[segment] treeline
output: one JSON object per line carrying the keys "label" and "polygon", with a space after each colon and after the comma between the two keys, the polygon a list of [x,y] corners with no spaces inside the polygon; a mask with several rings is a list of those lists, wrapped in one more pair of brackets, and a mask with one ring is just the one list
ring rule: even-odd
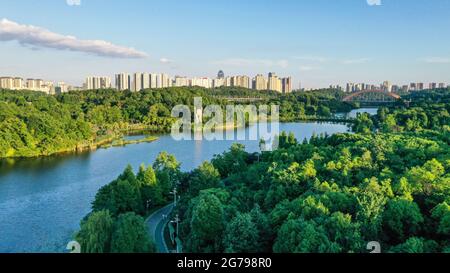
{"label": "treeline", "polygon": [[[143,129],[156,132],[169,132],[174,121],[171,115],[172,108],[177,105],[186,105],[193,109],[194,97],[202,97],[204,106],[212,104],[225,106],[227,101],[219,97],[255,95],[255,91],[237,88],[224,88],[212,90],[201,88],[176,87],[163,89],[145,90],[138,92],[107,90],[95,90],[65,93],[57,96],[49,96],[39,92],[27,91],[16,91],[0,90],[0,158],[15,157],[32,157],[91,148],[102,142],[108,141],[120,135],[122,131],[133,129]],[[324,92],[291,94],[286,96],[272,92],[261,92],[264,99],[258,103],[281,105],[281,119],[287,121],[307,119],[313,119],[319,117],[329,117],[332,112],[350,110],[351,106],[340,102],[333,93],[328,94]]]}
{"label": "treeline", "polygon": [[170,192],[181,178],[180,165],[174,157],[162,152],[156,159],[153,166],[141,166],[136,176],[130,166],[115,180],[99,190],[92,204],[92,212],[81,222],[80,230],[75,237],[82,247],[81,252],[86,253],[150,253],[156,251],[154,243],[150,237],[143,218],[155,209],[167,204],[172,196]]}
{"label": "treeline", "polygon": [[424,104],[421,100],[410,107],[395,107],[389,108],[383,107],[378,110],[378,114],[372,117],[367,114],[359,114],[353,124],[353,131],[360,133],[366,133],[376,131],[387,133],[409,133],[435,139],[437,138],[450,144],[450,103],[432,103]]}

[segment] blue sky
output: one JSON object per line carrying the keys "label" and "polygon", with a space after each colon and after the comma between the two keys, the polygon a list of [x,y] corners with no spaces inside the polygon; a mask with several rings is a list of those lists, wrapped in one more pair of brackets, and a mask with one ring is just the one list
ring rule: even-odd
{"label": "blue sky", "polygon": [[[143,71],[168,73],[172,75],[203,76],[214,77],[219,69],[223,69],[227,75],[238,74],[252,75],[273,71],[282,76],[292,75],[297,85],[300,80],[303,87],[320,87],[348,82],[360,82],[379,83],[385,80],[401,84],[417,81],[428,82],[450,82],[450,0],[382,0],[380,6],[369,6],[366,0],[117,0],[82,0],[80,5],[68,5],[66,0],[0,0],[0,71],[0,75],[35,77],[81,85],[86,75],[102,75],[109,76],[122,71],[132,72]],[[31,25],[39,28],[38,32],[44,30],[55,35],[77,37],[69,41],[70,46],[35,40],[33,34],[23,32],[32,31]],[[102,40],[109,43],[101,46],[84,43],[91,40]]]}

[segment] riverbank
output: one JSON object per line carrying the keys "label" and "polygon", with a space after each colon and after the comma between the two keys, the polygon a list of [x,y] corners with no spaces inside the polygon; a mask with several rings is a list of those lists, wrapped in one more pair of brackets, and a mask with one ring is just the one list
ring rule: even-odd
{"label": "riverbank", "polygon": [[[133,124],[125,123],[120,125],[110,133],[106,135],[98,137],[94,140],[89,141],[87,140],[81,142],[55,151],[41,151],[22,153],[7,153],[6,156],[0,156],[0,159],[9,159],[32,158],[45,157],[63,154],[89,152],[94,151],[100,148],[109,148],[156,141],[158,137],[149,137],[139,140],[124,140],[122,137],[135,134],[162,134],[171,132],[169,128],[158,128],[158,126],[152,125],[147,125],[140,123]],[[286,118],[280,117],[279,122],[283,123],[294,122],[325,122],[349,124],[353,123],[354,119],[345,115],[341,117],[336,113],[329,117],[307,116],[292,118]],[[236,122],[231,124],[225,123],[222,125],[216,126],[215,131],[229,131],[248,127],[260,120],[254,120],[252,121],[246,121],[243,125]],[[205,128],[205,123],[203,123],[200,129],[192,125],[192,132],[194,133]]]}
{"label": "riverbank", "polygon": [[146,143],[150,143],[158,140],[159,138],[155,136],[149,136],[144,138],[135,140],[126,140],[122,138],[123,139],[116,140],[108,144],[100,146],[100,148],[122,147],[129,145],[135,144]]}

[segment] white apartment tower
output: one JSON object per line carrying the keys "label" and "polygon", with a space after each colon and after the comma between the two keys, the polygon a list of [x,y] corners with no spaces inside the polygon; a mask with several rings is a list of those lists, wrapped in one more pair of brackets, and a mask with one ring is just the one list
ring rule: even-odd
{"label": "white apartment tower", "polygon": [[115,76],[116,88],[119,90],[130,90],[131,84],[131,78],[129,74],[127,73],[120,73],[122,74],[118,74]]}

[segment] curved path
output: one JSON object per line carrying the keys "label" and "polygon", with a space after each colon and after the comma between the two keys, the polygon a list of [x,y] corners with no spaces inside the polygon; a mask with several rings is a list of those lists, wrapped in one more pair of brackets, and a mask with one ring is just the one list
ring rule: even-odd
{"label": "curved path", "polygon": [[169,253],[167,246],[164,239],[164,228],[169,220],[167,217],[173,210],[173,204],[171,204],[162,208],[155,212],[146,220],[146,224],[148,228],[149,233],[151,237],[155,243],[156,247],[158,253]]}

